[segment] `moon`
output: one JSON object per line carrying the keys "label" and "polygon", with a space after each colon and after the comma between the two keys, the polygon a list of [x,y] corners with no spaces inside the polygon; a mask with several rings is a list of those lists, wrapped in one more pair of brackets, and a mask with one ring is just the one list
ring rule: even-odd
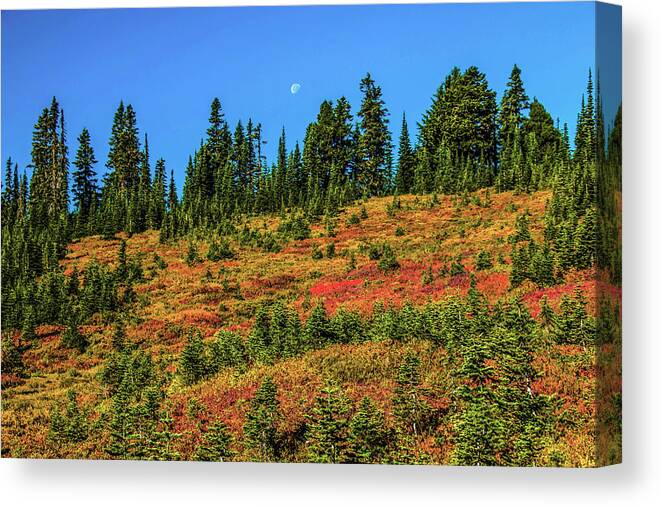
{"label": "moon", "polygon": [[292,94],[297,94],[299,91],[301,87],[302,86],[298,83],[293,83],[290,88],[291,95]]}

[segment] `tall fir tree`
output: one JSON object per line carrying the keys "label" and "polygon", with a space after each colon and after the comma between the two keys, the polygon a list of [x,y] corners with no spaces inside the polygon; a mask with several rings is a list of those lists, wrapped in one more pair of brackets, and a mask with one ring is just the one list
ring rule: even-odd
{"label": "tall fir tree", "polygon": [[415,173],[415,159],[414,152],[411,146],[407,122],[405,114],[403,114],[401,131],[399,140],[397,173],[395,183],[396,191],[400,194],[407,194],[413,189]]}
{"label": "tall fir tree", "polygon": [[360,193],[365,196],[381,195],[387,191],[390,183],[392,158],[391,135],[388,128],[388,110],[382,97],[381,87],[377,86],[369,73],[360,82],[360,91],[364,94],[358,114],[360,131],[358,143],[358,149],[360,153],[360,162],[357,173],[356,178]]}
{"label": "tall fir tree", "polygon": [[[76,153],[76,157],[73,163],[76,169],[72,174],[73,180],[73,186],[72,191],[74,198],[74,204],[80,226],[85,228],[90,218],[96,211],[98,203],[98,186],[94,166],[97,162],[91,142],[89,131],[84,127],[78,138],[79,147]],[[84,232],[89,232],[89,229],[83,229]]]}

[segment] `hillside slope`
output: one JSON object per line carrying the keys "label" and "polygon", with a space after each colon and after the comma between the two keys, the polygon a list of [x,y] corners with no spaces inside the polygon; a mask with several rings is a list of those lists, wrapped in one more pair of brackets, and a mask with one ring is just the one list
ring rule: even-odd
{"label": "hillside slope", "polygon": [[[518,217],[528,211],[532,239],[542,243],[544,210],[550,191],[526,195],[480,192],[470,196],[400,197],[397,207],[393,198],[374,198],[343,210],[334,220],[312,224],[309,239],[278,239],[277,253],[246,244],[237,232],[229,241],[231,259],[211,261],[205,257],[213,237],[161,245],[158,233],[153,231],[125,238],[127,258],[142,266],[143,276],[130,289],[136,293],[125,320],[127,341],[149,356],[162,377],[170,458],[195,458],[213,422],[222,421],[232,439],[230,459],[270,459],[267,455],[256,455],[246,443],[245,426],[257,389],[267,375],[277,385],[279,413],[275,427],[278,460],[310,461],[309,429],[318,428],[319,402],[337,396],[328,390],[328,379],[347,399],[339,413],[347,420],[357,414],[366,395],[385,419],[382,425],[399,436],[388,437],[388,450],[372,460],[393,463],[451,463],[461,444],[456,433],[462,428],[457,359],[467,360],[466,349],[457,356],[446,342],[382,336],[374,339],[371,324],[369,337],[344,343],[333,343],[269,361],[249,360],[245,367],[225,368],[188,383],[181,376],[182,356],[192,329],[199,331],[206,347],[213,343],[219,330],[232,331],[247,340],[261,309],[279,300],[306,322],[320,302],[330,319],[340,308],[373,323],[387,309],[422,308],[431,303],[470,299],[474,290],[493,308],[498,302],[519,301],[537,321],[531,362],[536,373],[530,380],[530,392],[548,398],[549,417],[529,465],[595,466],[593,426],[598,369],[594,346],[588,343],[557,342],[546,329],[540,308],[546,304],[559,316],[564,310],[562,301],[582,295],[589,316],[597,313],[597,290],[619,301],[620,289],[596,285],[594,269],[569,272],[555,284],[544,288],[528,280],[513,289],[510,283],[512,243]],[[2,455],[21,457],[112,457],[114,396],[103,376],[113,353],[114,318],[100,315],[79,329],[90,343],[83,354],[61,346],[62,326],[42,326],[37,329],[38,339],[29,344],[14,336],[30,376],[22,379],[3,378]],[[410,356],[419,360],[419,393],[430,415],[423,428],[401,437],[402,366]],[[92,236],[71,244],[62,263],[65,275],[83,273],[93,260],[116,269],[121,237],[111,241]],[[63,442],[53,438],[53,408],[59,404],[65,413],[67,405],[81,410],[89,433],[79,441]],[[620,367],[615,343],[600,347],[611,381],[611,393],[619,392]],[[250,219],[245,225],[254,231],[277,233],[282,217]],[[75,404],[66,401],[68,391],[75,392]]]}

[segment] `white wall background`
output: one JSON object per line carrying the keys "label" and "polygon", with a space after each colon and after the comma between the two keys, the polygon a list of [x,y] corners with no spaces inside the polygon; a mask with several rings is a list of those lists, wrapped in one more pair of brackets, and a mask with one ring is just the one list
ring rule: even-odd
{"label": "white wall background", "polygon": [[[13,506],[44,505],[90,506],[159,505],[372,505],[410,505],[559,506],[585,505],[622,506],[658,504],[661,497],[660,394],[661,346],[659,292],[661,288],[660,272],[661,164],[660,98],[661,2],[646,0],[623,0],[625,138],[624,201],[624,464],[604,469],[584,470],[468,469],[441,467],[410,467],[234,464],[0,460],[0,505]],[[91,0],[0,0],[0,8],[179,6],[187,4],[182,0]],[[245,0],[196,0],[193,5],[306,4],[304,0]],[[336,0],[322,0],[317,3],[349,3]]]}

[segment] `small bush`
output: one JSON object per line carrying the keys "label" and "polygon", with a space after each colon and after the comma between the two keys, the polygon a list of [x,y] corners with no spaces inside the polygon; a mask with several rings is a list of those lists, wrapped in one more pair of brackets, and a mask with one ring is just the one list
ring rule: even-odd
{"label": "small bush", "polygon": [[323,253],[321,249],[320,249],[318,245],[315,245],[313,248],[312,255],[312,259],[317,260],[319,260],[323,258]]}
{"label": "small bush", "polygon": [[166,269],[169,265],[162,259],[158,253],[154,252],[153,257],[153,261],[157,269],[162,270]]}
{"label": "small bush", "polygon": [[405,229],[401,226],[398,226],[395,231],[395,236],[400,237],[405,235],[406,233]]}
{"label": "small bush", "polygon": [[188,266],[192,266],[196,264],[200,261],[198,250],[196,244],[191,241],[188,244],[188,249],[185,261]]}
{"label": "small bush", "polygon": [[483,250],[478,253],[475,262],[475,267],[478,271],[490,269],[493,266],[492,255],[490,252]]}
{"label": "small bush", "polygon": [[453,262],[450,268],[450,275],[452,276],[456,276],[465,274],[465,268],[463,264],[460,256],[458,256]]}
{"label": "small bush", "polygon": [[356,265],[356,259],[355,254],[353,251],[350,253],[349,260],[347,266],[347,272],[349,272],[355,270],[357,266]]}
{"label": "small bush", "polygon": [[61,343],[63,347],[67,348],[76,349],[80,352],[83,353],[89,344],[87,338],[83,335],[75,324],[70,324],[65,330],[61,338]]}
{"label": "small bush", "polygon": [[211,371],[217,372],[225,368],[233,367],[243,369],[247,363],[247,354],[244,341],[238,334],[226,331],[218,331],[215,336],[215,340],[210,347],[210,355]]}
{"label": "small bush", "polygon": [[429,285],[433,283],[434,279],[433,271],[431,266],[430,266],[423,272],[422,279],[422,284],[425,285]]}
{"label": "small bush", "polygon": [[258,243],[259,247],[265,252],[270,253],[278,253],[282,247],[280,245],[274,236],[270,231],[268,231],[259,237]]}
{"label": "small bush", "polygon": [[224,277],[221,282],[221,286],[224,293],[228,295],[233,297],[238,300],[243,300],[243,298],[240,287],[240,284],[237,282],[233,284]]}
{"label": "small bush", "polygon": [[326,257],[330,259],[331,259],[335,257],[336,250],[336,246],[334,242],[330,242],[326,247]]}
{"label": "small bush", "polygon": [[303,240],[310,237],[310,226],[307,220],[302,216],[296,216],[280,223],[278,227],[278,232],[295,240]]}
{"label": "small bush", "polygon": [[389,271],[398,269],[400,266],[398,261],[390,245],[386,244],[383,246],[381,259],[379,260],[378,267],[383,271]]}
{"label": "small bush", "polygon": [[327,236],[332,238],[336,236],[337,220],[331,216],[327,216],[325,220],[325,228],[326,234]]}
{"label": "small bush", "polygon": [[398,196],[394,196],[392,202],[387,205],[386,210],[387,215],[391,218],[395,216],[397,211],[401,210],[401,202]]}
{"label": "small bush", "polygon": [[24,371],[24,365],[21,354],[10,336],[7,336],[2,339],[2,347],[0,348],[2,369],[2,373],[9,374],[22,375]]}
{"label": "small bush", "polygon": [[213,240],[209,247],[207,254],[207,259],[214,262],[224,259],[230,259],[234,258],[235,254],[231,249],[229,243],[226,239],[223,239],[219,242]]}
{"label": "small bush", "polygon": [[202,278],[202,281],[205,282],[209,282],[213,280],[213,275],[209,268],[207,267],[205,274]]}
{"label": "small bush", "polygon": [[370,260],[377,260],[381,259],[383,252],[382,253],[382,249],[383,248],[378,245],[374,244],[370,244],[368,247],[368,256]]}
{"label": "small bush", "polygon": [[358,215],[355,213],[353,213],[347,218],[346,223],[348,226],[352,225],[356,225],[360,223],[360,219]]}

